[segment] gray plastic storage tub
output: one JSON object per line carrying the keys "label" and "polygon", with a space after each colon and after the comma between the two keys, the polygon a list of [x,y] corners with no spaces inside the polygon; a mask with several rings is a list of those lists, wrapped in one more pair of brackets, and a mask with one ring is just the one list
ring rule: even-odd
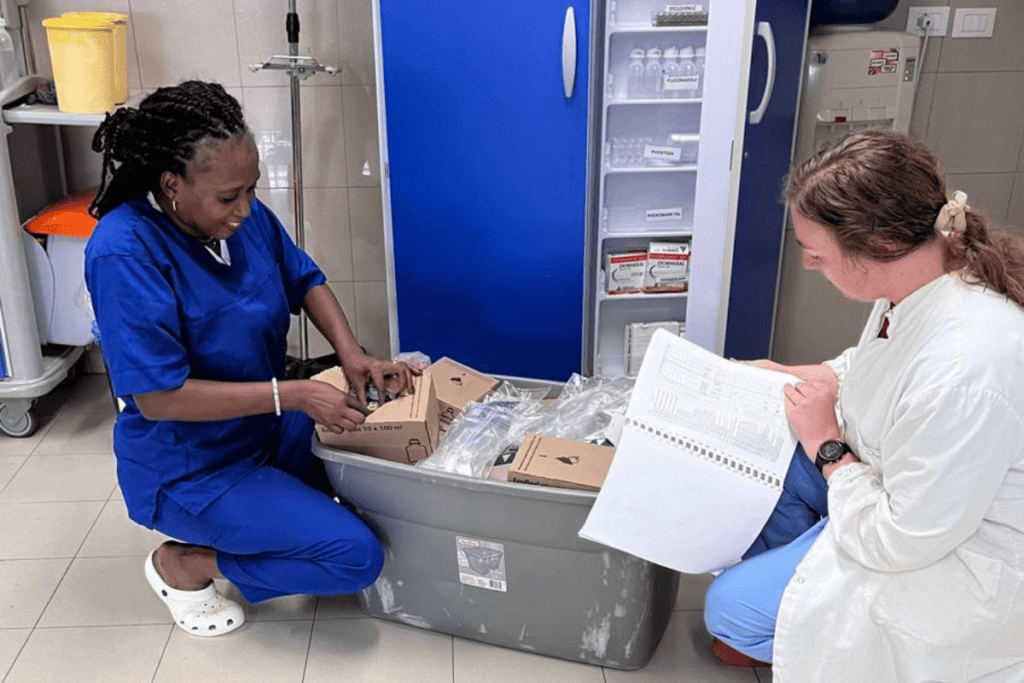
{"label": "gray plastic storage tub", "polygon": [[314,453],[324,461],[337,494],[358,510],[386,544],[387,560],[378,581],[358,596],[367,614],[486,643],[618,669],[637,669],[646,665],[661,639],[672,613],[678,588],[678,573],[601,545],[577,537],[597,494],[463,477],[337,450],[314,441]]}

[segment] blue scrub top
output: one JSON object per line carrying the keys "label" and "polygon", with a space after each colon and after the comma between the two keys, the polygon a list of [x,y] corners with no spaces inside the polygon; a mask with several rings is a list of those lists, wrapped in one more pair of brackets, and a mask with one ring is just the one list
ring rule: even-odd
{"label": "blue scrub top", "polygon": [[212,422],[151,421],[140,413],[132,395],[176,389],[188,378],[235,382],[267,381],[284,376],[290,315],[297,314],[308,291],[327,280],[309,256],[296,247],[276,216],[258,200],[253,200],[249,216],[227,242],[231,265],[220,264],[205,247],[182,232],[144,196],[127,201],[101,218],[86,248],[85,274],[114,391],[127,404],[114,426],[114,452],[117,458],[118,478],[131,519],[152,528],[158,494],[165,495],[196,514],[270,456],[281,441],[281,421],[273,413]]}

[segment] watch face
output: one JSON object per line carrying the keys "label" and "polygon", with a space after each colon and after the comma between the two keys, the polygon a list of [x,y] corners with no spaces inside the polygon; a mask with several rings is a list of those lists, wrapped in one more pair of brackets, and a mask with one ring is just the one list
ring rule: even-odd
{"label": "watch face", "polygon": [[845,444],[839,441],[830,440],[823,443],[819,449],[818,454],[821,459],[827,462],[834,462],[839,460],[849,451],[849,447]]}

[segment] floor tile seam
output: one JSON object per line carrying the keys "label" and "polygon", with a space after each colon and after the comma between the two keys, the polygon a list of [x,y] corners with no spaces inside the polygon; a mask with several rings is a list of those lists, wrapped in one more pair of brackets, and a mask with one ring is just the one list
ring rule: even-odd
{"label": "floor tile seam", "polygon": [[313,613],[313,618],[311,622],[307,644],[307,650],[303,662],[303,669],[300,681],[304,683],[308,668],[309,658],[311,653],[314,634],[316,630],[316,622],[315,617],[317,609],[319,605],[319,600],[317,600]]}
{"label": "floor tile seam", "polygon": [[4,683],[7,680],[10,673],[13,669],[26,647],[34,632],[34,629],[29,629],[29,632],[22,644],[17,653],[11,661],[10,666],[4,671],[0,672],[0,683]]}
{"label": "floor tile seam", "polygon": [[[33,625],[33,630],[37,627],[51,604],[60,587],[66,579],[71,567],[74,563],[74,558],[68,562],[60,579],[56,583],[52,591],[43,608],[40,612]],[[29,637],[31,639],[31,633]]]}
{"label": "floor tile seam", "polygon": [[155,683],[157,677],[164,657],[166,655],[170,640],[172,638],[176,625],[172,623],[168,632],[167,636],[156,665],[154,668],[152,677],[150,683]]}
{"label": "floor tile seam", "polygon": [[[0,486],[0,496],[2,496],[4,492],[10,485],[25,466],[31,457],[30,454],[25,456],[22,462],[18,466],[13,473],[8,481],[2,486]],[[17,456],[10,456],[13,457],[19,457]]]}
{"label": "floor tile seam", "polygon": [[29,457],[46,458],[79,457],[114,457],[113,451],[101,451],[53,452],[39,452],[37,448]]}
{"label": "floor tile seam", "polygon": [[93,521],[85,535],[84,535],[75,552],[75,559],[77,559],[82,549],[85,545],[89,537],[95,528],[106,506],[106,501],[100,507]]}

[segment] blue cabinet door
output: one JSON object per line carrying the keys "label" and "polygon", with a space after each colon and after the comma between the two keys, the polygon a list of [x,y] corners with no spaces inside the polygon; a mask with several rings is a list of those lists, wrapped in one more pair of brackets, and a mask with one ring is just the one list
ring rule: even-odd
{"label": "blue cabinet door", "polygon": [[[773,88],[769,105],[760,123],[753,125],[748,122],[745,129],[729,304],[724,355],[740,359],[766,358],[768,354],[774,315],[776,288],[784,230],[784,208],[781,203],[782,184],[791,160],[808,18],[808,0],[788,0],[784,2],[761,0],[757,6],[755,22],[767,22],[771,25],[776,58]],[[747,112],[757,108],[762,99],[767,78],[767,52],[765,40],[755,35],[752,57]]]}
{"label": "blue cabinet door", "polygon": [[402,351],[421,351],[435,359],[446,356],[485,372],[560,380],[581,369],[583,325],[590,7],[585,3],[575,8],[577,47],[575,87],[569,99],[564,95],[561,54],[567,5],[533,0],[497,3],[380,0],[380,22],[399,344]]}

